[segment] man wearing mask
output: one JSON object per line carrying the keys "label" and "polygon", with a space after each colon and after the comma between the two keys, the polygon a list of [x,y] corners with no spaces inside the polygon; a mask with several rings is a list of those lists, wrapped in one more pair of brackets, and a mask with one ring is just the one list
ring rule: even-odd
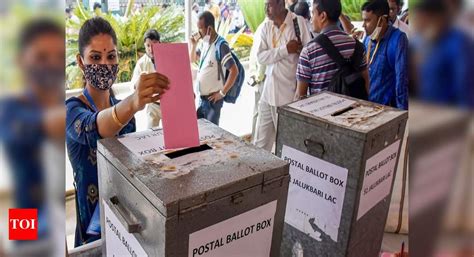
{"label": "man wearing mask", "polygon": [[[236,81],[239,71],[228,44],[225,40],[216,33],[215,28],[215,22],[213,14],[209,10],[200,14],[198,24],[199,32],[191,37],[191,47],[190,58],[192,62],[198,62],[198,71],[197,78],[200,97],[200,103],[197,112],[198,118],[204,118],[219,126],[220,114],[224,100],[224,98]],[[225,70],[229,71],[229,75],[224,82],[219,75],[219,64]],[[202,38],[203,42],[202,46],[198,51],[196,42]]]}
{"label": "man wearing mask", "polygon": [[307,23],[305,19],[285,9],[285,0],[265,0],[265,9],[268,20],[264,21],[257,55],[259,63],[266,65],[266,78],[259,106],[259,115],[257,121],[257,129],[255,141],[255,145],[271,152],[275,140],[277,123],[277,107],[292,102],[296,91],[296,71],[299,55],[302,49],[311,39]]}
{"label": "man wearing mask", "polygon": [[408,40],[406,34],[395,28],[389,22],[389,8],[387,0],[371,0],[363,4],[362,9],[363,26],[368,36],[363,40],[367,50],[367,61],[369,68],[370,85],[369,94],[369,100],[373,102],[406,110],[408,109],[408,62],[407,58],[408,44]]}
{"label": "man wearing mask", "polygon": [[400,14],[403,5],[402,0],[388,0],[389,10],[390,8],[389,17],[393,27],[398,29],[403,32],[404,32],[408,38],[410,33],[409,26],[398,18],[399,13]]}
{"label": "man wearing mask", "polygon": [[[154,58],[152,50],[152,46],[156,43],[160,43],[160,35],[157,30],[153,29],[149,29],[144,35],[144,44],[146,53],[138,60],[134,69],[132,79],[132,84],[134,89],[136,88],[136,84],[138,81],[142,73],[152,73],[156,72],[154,62]],[[161,110],[159,101],[151,104],[148,104],[146,108],[148,129],[149,128],[160,126],[159,125],[161,118]]]}

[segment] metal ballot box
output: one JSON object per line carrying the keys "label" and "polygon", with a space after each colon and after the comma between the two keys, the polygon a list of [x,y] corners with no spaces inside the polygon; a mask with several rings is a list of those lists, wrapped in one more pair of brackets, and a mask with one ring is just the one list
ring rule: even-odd
{"label": "metal ballot box", "polygon": [[408,112],[328,92],[323,92],[278,109],[279,114],[276,145],[276,154],[290,163],[290,181],[282,245],[281,256],[328,257],[375,257],[379,254],[389,207],[398,158],[408,116]]}
{"label": "metal ballot box", "polygon": [[279,256],[289,180],[289,165],[281,159],[242,141],[238,138],[205,120],[199,120],[199,126],[201,146],[173,151],[165,151],[163,145],[163,133],[161,129],[133,133],[117,138],[100,140],[97,153],[101,210],[101,231],[104,241],[103,252],[108,256],[252,256]]}

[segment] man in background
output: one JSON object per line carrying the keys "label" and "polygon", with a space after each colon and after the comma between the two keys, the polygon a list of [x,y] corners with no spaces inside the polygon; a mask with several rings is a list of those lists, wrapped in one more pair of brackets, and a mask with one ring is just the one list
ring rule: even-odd
{"label": "man in background", "polygon": [[363,26],[367,35],[364,41],[367,51],[367,61],[369,68],[370,83],[369,100],[373,102],[405,110],[408,110],[408,40],[406,34],[391,25],[389,21],[389,8],[387,0],[370,0],[363,4],[362,9]]}
{"label": "man in background", "polygon": [[[156,43],[160,43],[160,35],[157,30],[153,29],[149,29],[144,35],[144,44],[146,53],[138,60],[134,69],[132,77],[132,85],[135,90],[135,83],[139,80],[141,73],[147,73],[145,74],[156,72],[155,69],[154,58],[152,50],[152,46]],[[147,119],[148,128],[156,127],[159,126],[162,115],[161,114],[161,108],[159,102],[155,102],[147,105],[146,109]]]}
{"label": "man in background", "polygon": [[388,2],[390,12],[389,13],[389,17],[393,27],[398,29],[403,32],[409,37],[410,35],[410,31],[409,26],[398,18],[398,16],[401,12],[403,5],[402,0],[387,0]]}
{"label": "man in background", "polygon": [[277,107],[288,104],[293,101],[296,89],[296,71],[299,55],[302,49],[311,39],[307,23],[305,19],[285,9],[285,0],[265,0],[265,10],[268,19],[263,24],[257,56],[260,64],[266,65],[266,77],[259,106],[256,136],[254,141],[255,145],[271,152],[276,138],[277,119]]}
{"label": "man in background", "polygon": [[[199,34],[191,37],[191,45],[190,58],[193,63],[199,61],[197,77],[198,85],[200,96],[199,106],[197,112],[197,118],[204,118],[219,126],[220,115],[224,102],[224,98],[229,91],[233,86],[239,74],[239,70],[230,50],[228,43],[225,42],[225,39],[218,35],[215,29],[215,23],[214,16],[208,11],[201,13],[198,22]],[[225,81],[219,75],[219,68],[222,68],[222,71],[226,70],[230,73]],[[198,51],[197,47],[198,39],[202,39],[203,43]]]}
{"label": "man in background", "polygon": [[[365,87],[368,88],[368,81],[367,64],[365,60],[365,53],[362,44],[359,43],[359,51],[356,51],[356,40],[339,28],[338,23],[339,18],[342,12],[342,8],[340,0],[314,0],[313,5],[313,29],[322,37],[326,36],[344,58],[348,59],[352,57],[352,60],[356,62],[352,66],[356,67],[364,79],[366,83]],[[295,96],[295,100],[310,94],[314,94],[327,89],[334,76],[339,70],[337,63],[332,59],[321,45],[315,40],[307,44],[303,49],[300,56],[297,71],[297,92]]]}

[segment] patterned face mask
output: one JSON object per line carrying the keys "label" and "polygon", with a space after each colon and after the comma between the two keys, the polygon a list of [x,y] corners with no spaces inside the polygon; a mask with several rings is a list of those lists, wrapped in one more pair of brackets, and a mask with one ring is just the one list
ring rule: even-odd
{"label": "patterned face mask", "polygon": [[117,64],[110,65],[106,64],[89,64],[84,66],[84,74],[86,81],[90,83],[94,87],[101,90],[107,90],[111,88],[117,77],[118,71],[119,69]]}

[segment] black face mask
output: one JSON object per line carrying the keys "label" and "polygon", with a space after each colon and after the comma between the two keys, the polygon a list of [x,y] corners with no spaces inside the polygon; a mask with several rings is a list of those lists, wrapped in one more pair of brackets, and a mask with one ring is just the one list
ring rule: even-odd
{"label": "black face mask", "polygon": [[65,72],[64,68],[51,67],[45,66],[41,67],[37,66],[33,67],[27,68],[27,75],[29,82],[35,84],[44,89],[58,89],[65,86]]}

